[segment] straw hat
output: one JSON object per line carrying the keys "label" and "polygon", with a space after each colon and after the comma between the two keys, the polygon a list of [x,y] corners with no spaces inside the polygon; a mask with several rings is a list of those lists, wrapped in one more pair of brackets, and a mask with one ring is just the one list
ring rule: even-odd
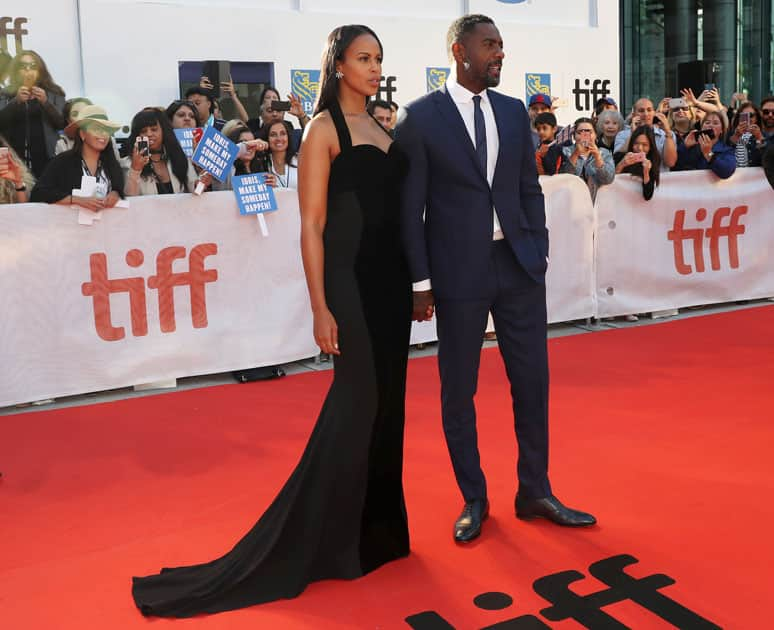
{"label": "straw hat", "polygon": [[123,124],[108,120],[106,112],[102,107],[95,105],[87,105],[79,111],[77,117],[67,128],[75,131],[74,127],[83,128],[93,124],[104,128],[112,134],[122,128]]}

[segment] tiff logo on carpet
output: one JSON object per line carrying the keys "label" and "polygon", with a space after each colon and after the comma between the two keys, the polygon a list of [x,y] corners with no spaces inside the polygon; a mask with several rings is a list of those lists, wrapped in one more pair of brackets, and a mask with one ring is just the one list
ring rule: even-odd
{"label": "tiff logo on carpet", "polygon": [[[553,605],[540,611],[541,615],[551,621],[562,621],[572,619],[585,628],[623,630],[628,627],[601,609],[606,606],[629,600],[678,628],[696,630],[720,630],[718,626],[670,598],[658,592],[662,588],[675,584],[675,579],[663,574],[655,574],[640,578],[633,577],[624,571],[624,567],[639,562],[634,556],[622,554],[598,561],[590,565],[589,574],[609,587],[583,596],[571,591],[570,585],[586,578],[582,572],[571,570],[559,572],[537,579],[533,585],[535,592]],[[434,611],[427,611],[406,617],[405,622],[415,630],[454,630],[454,626]],[[480,630],[537,630],[551,628],[537,616],[526,614],[484,627]],[[501,610],[513,604],[511,596],[505,593],[492,592],[479,595],[473,601],[477,607],[486,610]]]}
{"label": "tiff logo on carpet", "polygon": [[[705,240],[709,242],[710,264],[713,271],[721,270],[720,253],[720,241],[722,237],[727,240],[728,258],[731,269],[737,269],[739,265],[738,236],[745,233],[745,226],[740,223],[741,217],[748,212],[748,206],[742,205],[731,211],[730,207],[722,207],[713,212],[711,227],[705,228],[700,227],[685,228],[685,209],[676,211],[672,229],[667,232],[667,239],[673,242],[675,268],[679,274],[688,275],[694,271],[702,274],[705,270],[704,246]],[[684,241],[692,242],[694,268],[685,261]],[[696,222],[703,223],[709,214],[705,208],[699,208],[695,214]],[[723,224],[723,220],[730,216],[727,226]]]}
{"label": "tiff logo on carpet", "polygon": [[[188,271],[172,272],[173,261],[186,257],[186,247],[177,246],[161,249],[156,258],[156,274],[147,279],[148,288],[157,290],[160,326],[161,332],[174,332],[176,328],[174,288],[178,286],[189,286],[191,316],[193,328],[204,328],[208,326],[205,287],[206,283],[215,282],[218,277],[217,269],[204,269],[204,258],[217,254],[218,249],[216,243],[204,243],[192,248],[188,257]],[[116,341],[125,338],[125,327],[113,325],[109,295],[116,293],[129,293],[129,299],[132,333],[135,337],[148,335],[145,279],[139,276],[116,279],[108,279],[107,260],[105,253],[95,253],[90,256],[91,281],[83,283],[81,289],[83,295],[92,299],[96,332],[104,341]],[[127,251],[125,259],[128,266],[136,268],[144,264],[144,254],[139,248]]]}

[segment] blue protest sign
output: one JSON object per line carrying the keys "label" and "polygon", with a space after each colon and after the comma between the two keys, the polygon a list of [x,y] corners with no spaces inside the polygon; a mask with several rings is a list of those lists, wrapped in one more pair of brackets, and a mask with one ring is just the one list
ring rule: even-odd
{"label": "blue protest sign", "polygon": [[175,134],[185,154],[189,159],[192,158],[194,151],[194,141],[197,134],[201,135],[202,131],[201,128],[193,129],[195,128],[183,128],[179,129],[174,129]]}
{"label": "blue protest sign", "polygon": [[257,214],[277,210],[278,207],[274,193],[273,188],[265,183],[265,173],[256,173],[232,177],[233,189],[241,215]]}
{"label": "blue protest sign", "polygon": [[192,157],[192,162],[199,166],[222,183],[227,177],[238,153],[238,147],[213,127],[207,127],[204,132]]}
{"label": "blue protest sign", "polygon": [[311,116],[318,91],[319,86],[320,70],[306,69],[291,69],[291,90],[301,101],[305,113]]}
{"label": "blue protest sign", "polygon": [[444,85],[450,73],[450,68],[446,67],[426,67],[426,89],[428,93],[440,88]]}

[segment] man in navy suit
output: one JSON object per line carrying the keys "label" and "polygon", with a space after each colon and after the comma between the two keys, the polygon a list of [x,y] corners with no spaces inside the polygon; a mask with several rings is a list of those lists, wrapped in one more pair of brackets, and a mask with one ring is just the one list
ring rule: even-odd
{"label": "man in navy suit", "polygon": [[403,239],[414,287],[414,320],[423,321],[437,314],[443,426],[456,478],[466,504],[454,527],[454,539],[463,543],[478,537],[489,510],[486,481],[480,463],[473,398],[476,391],[482,341],[489,310],[492,314],[511,389],[519,454],[517,470],[519,487],[515,502],[516,516],[526,519],[542,517],[562,525],[582,526],[595,524],[594,516],[568,508],[553,496],[548,478],[548,380],[545,278],[548,244],[543,195],[538,181],[528,115],[522,102],[489,89],[498,85],[504,56],[502,37],[491,19],[482,15],[466,15],[452,23],[446,42],[456,70],[442,88],[414,101],[401,110],[395,140],[410,160],[401,205]]}

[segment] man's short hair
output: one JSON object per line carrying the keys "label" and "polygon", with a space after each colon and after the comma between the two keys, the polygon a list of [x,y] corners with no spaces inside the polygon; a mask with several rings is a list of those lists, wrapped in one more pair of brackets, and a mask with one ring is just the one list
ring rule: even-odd
{"label": "man's short hair", "polygon": [[377,107],[391,111],[391,107],[390,103],[384,100],[378,99],[368,101],[366,109],[372,116]]}
{"label": "man's short hair", "polygon": [[453,59],[452,50],[453,43],[461,43],[465,36],[471,32],[480,24],[490,24],[494,25],[494,21],[487,16],[480,14],[468,14],[457,19],[452,23],[447,32],[447,52],[450,59]]}
{"label": "man's short hair", "polygon": [[535,127],[540,124],[548,124],[549,126],[556,127],[557,125],[557,121],[556,117],[553,113],[549,112],[542,112],[535,117],[534,123],[533,123]]}

